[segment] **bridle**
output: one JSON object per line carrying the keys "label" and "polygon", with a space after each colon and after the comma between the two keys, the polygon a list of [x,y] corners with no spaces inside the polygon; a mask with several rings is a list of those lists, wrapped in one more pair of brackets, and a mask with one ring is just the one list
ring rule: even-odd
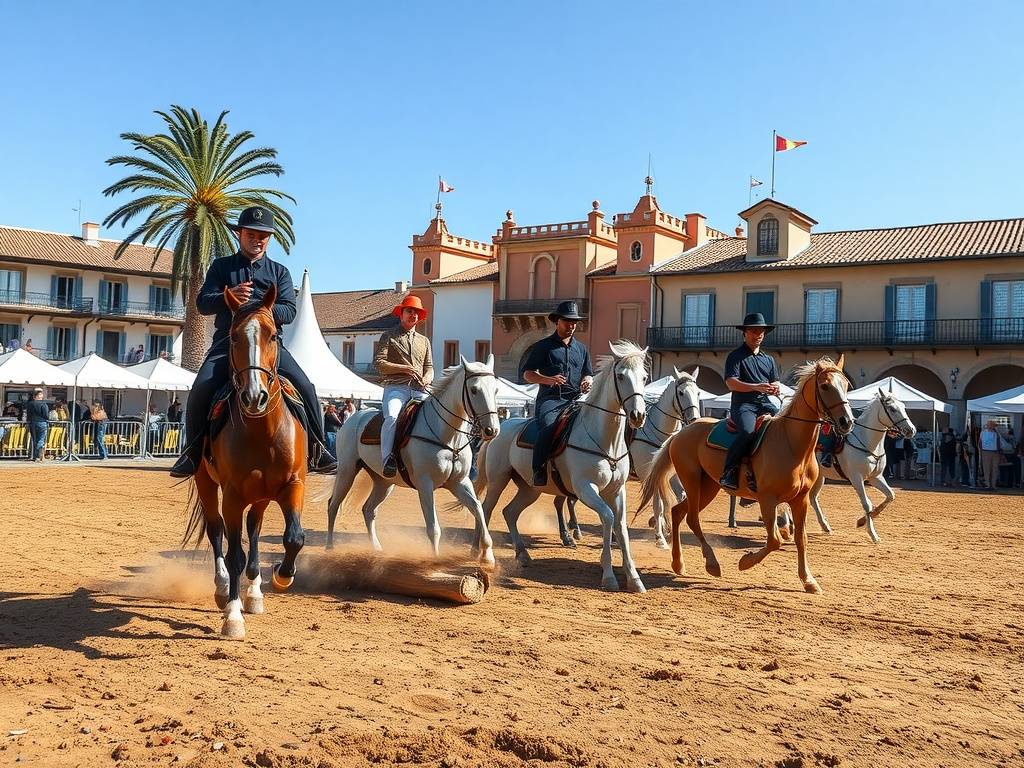
{"label": "bridle", "polygon": [[865,426],[866,429],[878,432],[887,432],[897,431],[902,434],[902,426],[904,423],[912,425],[908,416],[905,416],[901,419],[897,421],[889,409],[887,401],[883,395],[878,398],[885,415],[889,420],[890,426],[883,429]]}
{"label": "bridle", "polygon": [[455,432],[467,436],[466,443],[457,448],[451,448],[442,441],[428,421],[427,426],[435,440],[423,436],[411,435],[410,439],[417,439],[451,451],[454,456],[468,447],[479,434],[479,423],[482,417],[498,414],[496,410],[479,412],[474,408],[469,390],[469,383],[472,379],[482,377],[494,377],[495,373],[488,371],[470,372],[464,368],[464,379],[462,389],[462,405],[471,418],[472,429],[466,430],[449,422],[441,412],[442,410],[457,420],[466,421],[445,406],[435,396],[426,399],[431,404],[439,419]]}
{"label": "bridle", "polygon": [[[683,426],[690,424],[698,417],[687,419],[686,412],[688,408],[684,406],[680,399],[679,382],[675,382],[673,386],[673,401],[675,406],[676,414],[670,414],[660,407],[659,403],[655,402],[650,405],[651,408],[671,419],[680,421]],[[678,429],[668,432],[660,428],[652,420],[648,423],[655,431],[666,437],[670,437],[678,431]],[[688,406],[693,409],[699,414],[699,406]],[[682,385],[687,386],[692,382],[684,381]],[[660,444],[654,447],[660,447]]]}
{"label": "bridle", "polygon": [[[278,372],[264,367],[251,365],[236,369],[234,358],[229,349],[229,360],[231,368],[231,380],[235,390],[235,397],[239,397],[243,386],[242,375],[254,369],[267,375],[269,396],[268,403],[268,408],[258,415],[251,415],[246,413],[244,408],[240,408],[243,418],[258,419],[266,417],[277,408],[270,409],[269,404],[281,396],[282,389]],[[275,330],[268,340],[279,346],[280,340],[280,335],[275,326]],[[261,311],[270,311],[268,310],[257,310],[247,317],[251,317]]]}
{"label": "bridle", "polygon": [[805,388],[801,388],[801,398],[808,407],[813,409],[817,414],[821,414],[823,409],[825,414],[824,418],[814,419],[806,419],[788,414],[783,414],[778,417],[807,423],[823,424],[827,423],[832,425],[838,427],[836,420],[832,412],[835,407],[850,406],[845,397],[841,397],[839,401],[830,405],[826,403],[819,390],[820,385],[816,379],[820,374],[815,374],[815,383],[814,387],[815,397],[815,402],[813,406],[807,398]]}
{"label": "bridle", "polygon": [[[619,386],[617,372],[613,366],[611,373],[620,410],[614,411],[601,407],[587,401],[580,401],[581,405],[593,408],[611,415],[617,418],[625,418],[625,404],[634,397],[644,398],[642,390],[631,394],[623,399]],[[626,452],[617,458],[599,450],[594,450],[576,445],[567,440],[566,447],[601,458],[608,461],[612,473],[616,470],[618,463],[629,456],[629,447],[626,445]],[[587,436],[596,447],[600,448],[600,444],[593,437],[583,424]]]}

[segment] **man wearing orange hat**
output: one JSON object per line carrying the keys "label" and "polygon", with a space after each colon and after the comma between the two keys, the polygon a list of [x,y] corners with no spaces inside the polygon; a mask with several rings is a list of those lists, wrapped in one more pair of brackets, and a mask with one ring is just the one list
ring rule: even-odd
{"label": "man wearing orange hat", "polygon": [[410,399],[423,399],[427,393],[427,385],[433,380],[433,370],[430,339],[416,330],[416,325],[427,317],[427,313],[418,296],[408,295],[395,307],[392,314],[400,318],[399,326],[382,334],[375,359],[376,366],[381,375],[384,388],[382,407],[384,419],[381,429],[382,475],[388,479],[397,475],[397,463],[393,450],[397,418]]}

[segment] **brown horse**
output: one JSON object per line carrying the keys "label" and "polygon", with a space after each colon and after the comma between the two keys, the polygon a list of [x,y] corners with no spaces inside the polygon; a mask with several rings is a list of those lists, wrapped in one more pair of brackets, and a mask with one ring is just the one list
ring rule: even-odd
{"label": "brown horse", "polygon": [[[294,579],[296,557],[304,543],[305,535],[300,522],[307,463],[307,439],[302,426],[287,408],[277,366],[279,340],[272,312],[277,290],[272,286],[258,308],[239,314],[240,302],[227,288],[224,292],[225,300],[233,314],[229,358],[235,393],[228,403],[228,421],[211,443],[212,462],[206,459],[206,450],[194,479],[197,494],[185,536],[186,543],[195,536],[197,545],[205,531],[215,554],[215,598],[225,617],[220,634],[227,638],[243,640],[245,632],[239,580],[244,569],[249,582],[244,603],[245,612],[255,614],[264,612],[258,546],[264,511],[272,500],[277,502],[285,515],[284,560],[272,571],[271,582],[276,591],[288,590]],[[243,513],[247,507],[246,527],[250,550],[246,559],[242,538]],[[222,555],[222,536],[226,533],[228,544],[227,563]],[[218,512],[218,486],[223,504]]]}
{"label": "brown horse", "polygon": [[[780,503],[788,503],[793,513],[799,576],[807,592],[817,593],[821,590],[807,566],[805,520],[808,507],[808,494],[815,484],[819,470],[814,453],[819,426],[826,421],[833,423],[841,434],[848,434],[855,422],[846,396],[848,382],[842,371],[843,359],[841,355],[837,364],[826,358],[798,367],[796,391],[779,415],[771,419],[761,444],[750,460],[756,481],[757,491],[751,491],[745,476],[736,495],[757,500],[768,535],[767,544],[759,551],[745,553],[740,560],[739,569],[745,570],[759,563],[771,552],[782,548],[775,512]],[[684,427],[658,451],[651,473],[643,484],[641,507],[651,500],[656,488],[660,488],[664,498],[671,498],[668,482],[674,468],[686,492],[687,498],[672,508],[672,568],[678,575],[685,572],[680,551],[679,527],[684,514],[688,525],[699,541],[708,574],[721,576],[721,568],[701,529],[699,515],[720,491],[718,480],[723,471],[726,452],[708,445],[707,439],[717,420],[704,418]]]}

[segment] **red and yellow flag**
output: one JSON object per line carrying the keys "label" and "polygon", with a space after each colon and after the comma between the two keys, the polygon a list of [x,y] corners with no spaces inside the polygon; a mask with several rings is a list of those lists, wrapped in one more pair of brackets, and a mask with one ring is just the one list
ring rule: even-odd
{"label": "red and yellow flag", "polygon": [[805,145],[807,141],[798,141],[787,139],[777,134],[776,139],[775,150],[778,152],[787,151]]}

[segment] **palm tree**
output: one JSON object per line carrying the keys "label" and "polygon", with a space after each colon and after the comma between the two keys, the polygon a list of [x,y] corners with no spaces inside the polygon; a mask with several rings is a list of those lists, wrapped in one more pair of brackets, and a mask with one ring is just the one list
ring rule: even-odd
{"label": "palm tree", "polygon": [[208,343],[208,321],[196,311],[195,300],[212,259],[236,252],[235,240],[227,225],[228,217],[251,205],[261,205],[273,210],[277,224],[276,240],[287,254],[295,240],[291,216],[276,203],[279,199],[295,202],[293,197],[274,189],[237,186],[247,180],[264,175],[282,176],[284,169],[276,162],[277,150],[267,147],[243,149],[244,144],[255,137],[249,130],[231,134],[225,121],[227,110],[222,112],[211,129],[196,109],[188,110],[175,105],[168,112],[155,111],[166,122],[167,132],[154,135],[123,133],[120,138],[131,143],[138,154],[114,156],[106,164],[126,166],[136,171],[103,190],[106,197],[129,191],[146,193],[118,207],[103,220],[106,227],[119,223],[124,226],[141,214],[146,219],[125,237],[114,255],[117,259],[137,239],[142,245],[155,244],[153,267],[164,247],[173,244],[172,293],[180,293],[185,307],[181,365],[194,371],[201,365]]}

